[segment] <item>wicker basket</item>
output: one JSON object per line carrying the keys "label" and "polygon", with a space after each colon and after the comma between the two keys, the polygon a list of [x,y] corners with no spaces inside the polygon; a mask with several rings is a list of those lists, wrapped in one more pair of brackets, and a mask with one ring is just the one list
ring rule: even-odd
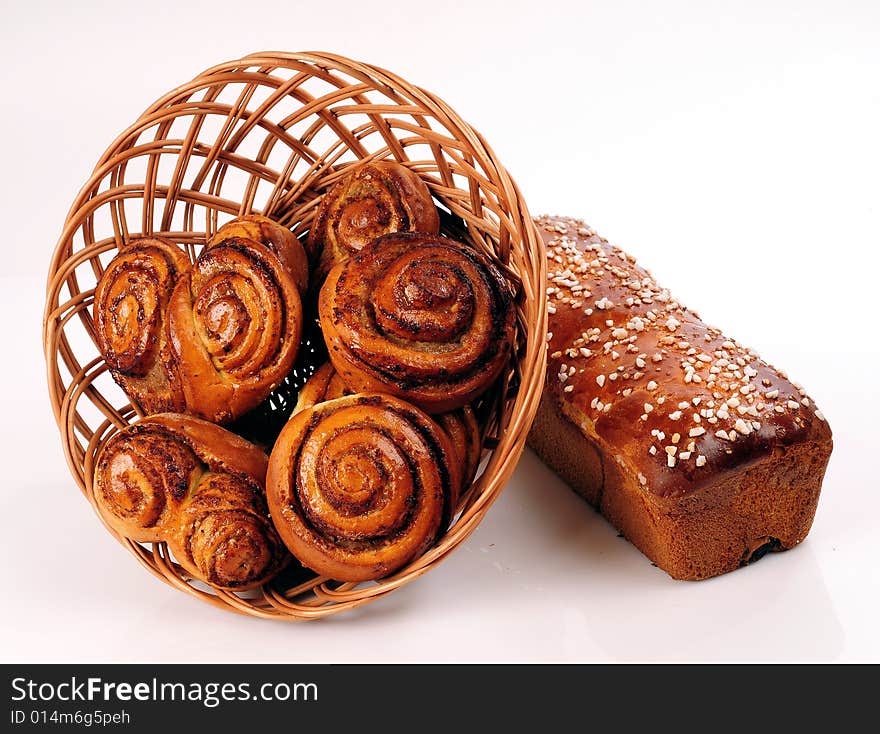
{"label": "wicker basket", "polygon": [[[463,498],[457,519],[433,549],[391,577],[371,584],[338,583],[298,571],[289,573],[252,593],[236,594],[215,590],[187,577],[162,544],[144,546],[117,536],[145,568],[162,580],[215,606],[262,618],[302,620],[321,617],[359,606],[394,591],[436,565],[473,531],[514,470],[538,404],[545,371],[546,310],[543,295],[546,266],[540,242],[517,187],[481,136],[437,97],[380,68],[324,53],[258,53],[213,67],[154,103],[110,145],[71,207],[49,269],[44,329],[49,391],[69,466],[79,487],[93,505],[92,482],[95,455],[103,441],[138,415],[108,373],[95,345],[91,308],[95,283],[118,246],[141,235],[161,235],[186,245],[194,258],[199,244],[229,218],[253,211],[273,217],[301,236],[307,232],[321,193],[339,177],[346,164],[389,156],[407,165],[424,179],[441,208],[444,229],[490,252],[518,285],[518,347],[503,381],[483,403],[488,445],[480,476]],[[293,390],[315,365],[315,350],[302,349],[306,353],[290,383]],[[281,396],[266,404],[266,411],[285,417],[290,401]]]}

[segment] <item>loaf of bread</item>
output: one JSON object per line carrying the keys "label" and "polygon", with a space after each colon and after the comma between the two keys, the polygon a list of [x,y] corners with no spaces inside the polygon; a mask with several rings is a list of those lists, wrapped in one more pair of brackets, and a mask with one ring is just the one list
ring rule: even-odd
{"label": "loaf of bread", "polygon": [[818,408],[798,384],[680,304],[626,253],[609,244],[580,220],[545,216],[535,220],[547,247],[549,330],[547,383],[528,443],[545,461],[659,567],[677,579],[703,579],[731,571],[769,552],[789,549],[804,539],[811,526],[832,444],[831,430]]}

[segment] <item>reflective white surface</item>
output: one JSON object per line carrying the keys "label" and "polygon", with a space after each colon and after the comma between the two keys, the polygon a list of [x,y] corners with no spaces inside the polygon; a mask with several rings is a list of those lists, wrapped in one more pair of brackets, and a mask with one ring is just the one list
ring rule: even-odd
{"label": "reflective white surface", "polygon": [[[215,16],[177,2],[172,28],[153,7],[115,11],[36,2],[15,8],[0,32],[6,59],[0,130],[6,143],[0,189],[4,209],[0,316],[3,326],[0,522],[4,602],[0,607],[0,660],[391,661],[880,660],[880,573],[877,558],[880,333],[875,322],[880,232],[879,6],[869,2],[668,3],[661,13],[652,3],[468,3],[467,16],[420,3],[387,2],[382,17],[363,17],[360,5],[264,4],[218,3]],[[439,93],[482,130],[515,176],[534,211],[579,215],[635,254],[684,301],[788,371],[817,401],[835,432],[835,446],[813,531],[802,546],[723,577],[700,583],[675,582],[649,563],[527,451],[510,483],[475,534],[439,567],[385,600],[319,623],[300,625],[250,620],[202,605],[149,576],[101,527],[69,477],[47,399],[39,331],[46,267],[67,209],[103,149],[151,100],[215,62],[263,48],[334,50],[386,66]]]}

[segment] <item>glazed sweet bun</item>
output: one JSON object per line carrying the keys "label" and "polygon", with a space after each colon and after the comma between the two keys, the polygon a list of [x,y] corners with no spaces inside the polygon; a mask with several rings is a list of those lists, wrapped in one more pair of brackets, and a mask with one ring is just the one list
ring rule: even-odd
{"label": "glazed sweet bun", "polygon": [[379,236],[397,232],[439,233],[439,216],[427,186],[418,175],[399,163],[385,160],[358,165],[341,179],[324,195],[309,236],[309,246],[319,261],[317,274],[320,281],[336,265],[356,253]]}
{"label": "glazed sweet bun", "polygon": [[319,294],[319,316],[330,359],[343,381],[355,392],[377,391],[390,393],[415,404],[432,414],[448,412],[472,402],[493,384],[507,364],[513,344],[514,310],[510,289],[502,274],[487,256],[466,245],[441,236],[401,233],[378,238],[331,271]]}

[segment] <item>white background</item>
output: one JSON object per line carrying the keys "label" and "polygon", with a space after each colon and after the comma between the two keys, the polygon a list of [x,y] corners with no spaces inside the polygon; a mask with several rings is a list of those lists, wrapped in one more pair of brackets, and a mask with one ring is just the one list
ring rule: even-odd
{"label": "white background", "polygon": [[[877,526],[880,515],[877,304],[880,230],[880,5],[876,1],[642,2],[308,2],[19,2],[3,0],[0,195],[3,205],[0,295],[3,326],[0,523],[3,602],[0,606],[0,657],[5,661],[326,661],[879,660]],[[68,207],[102,151],[152,100],[215,63],[263,49],[333,51],[387,67],[442,96],[485,135],[520,184],[532,210],[581,216],[636,255],[686,303],[804,383],[835,430],[835,446],[813,530],[803,546],[720,578],[700,583],[674,582],[652,565],[527,452],[510,484],[475,534],[442,565],[384,601],[320,623],[300,625],[249,620],[201,604],[149,576],[102,528],[69,476],[46,394],[40,331],[46,269]]]}

